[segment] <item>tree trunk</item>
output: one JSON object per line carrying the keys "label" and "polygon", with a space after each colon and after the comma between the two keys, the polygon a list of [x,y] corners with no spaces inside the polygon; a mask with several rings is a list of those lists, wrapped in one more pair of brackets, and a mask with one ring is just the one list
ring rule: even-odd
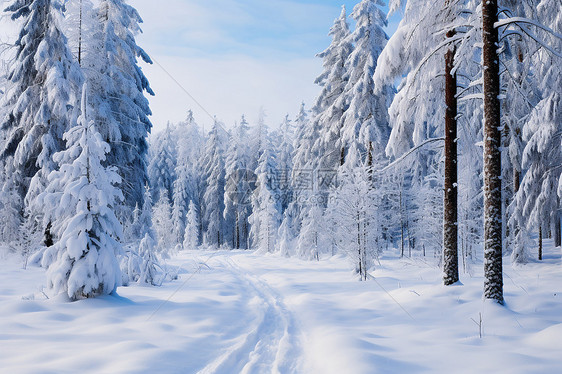
{"label": "tree trunk", "polygon": [[500,86],[498,46],[498,31],[494,26],[498,19],[498,7],[497,0],[482,0],[483,31],[483,78],[484,100],[484,273],[485,277],[484,288],[484,297],[503,304],[502,243],[502,212],[501,153],[500,148],[501,144],[500,119]]}
{"label": "tree trunk", "polygon": [[539,226],[539,235],[538,254],[538,260],[542,260],[543,250],[543,237],[542,226]]}
{"label": "tree trunk", "polygon": [[50,247],[53,246],[54,242],[53,237],[51,231],[52,226],[52,222],[49,222],[46,227],[44,233],[44,244],[46,247]]}
{"label": "tree trunk", "polygon": [[399,257],[403,258],[404,256],[404,239],[405,241],[404,234],[404,222],[402,208],[402,191],[400,191],[399,196],[400,213],[401,227],[401,256]]}
{"label": "tree trunk", "polygon": [[[456,48],[453,47],[446,52],[445,59],[445,100],[446,104],[445,125],[445,164],[444,187],[444,227],[443,231],[444,273],[444,285],[450,285],[459,281],[458,258],[458,209],[457,204],[458,200],[457,139],[457,80],[456,73],[453,73],[454,65],[454,57]],[[455,35],[455,31],[449,31],[446,37],[451,38]]]}
{"label": "tree trunk", "polygon": [[373,149],[372,142],[369,142],[368,157],[368,166],[369,180],[372,181],[373,166],[374,162],[373,157]]}
{"label": "tree trunk", "polygon": [[557,210],[555,215],[554,216],[554,247],[558,247],[562,246],[562,230],[560,226],[560,210]]}
{"label": "tree trunk", "polygon": [[83,7],[82,0],[80,0],[79,20],[79,31],[78,50],[78,63],[81,67],[82,55],[82,23],[83,11]]}
{"label": "tree trunk", "polygon": [[345,162],[345,147],[342,147],[340,157],[340,166],[343,166]]}

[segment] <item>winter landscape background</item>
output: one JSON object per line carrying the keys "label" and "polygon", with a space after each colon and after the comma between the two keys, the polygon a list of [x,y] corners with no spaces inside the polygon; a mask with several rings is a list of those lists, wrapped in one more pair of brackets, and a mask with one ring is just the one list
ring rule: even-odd
{"label": "winter landscape background", "polygon": [[3,0],[0,103],[0,368],[11,373],[103,372],[108,373],[313,373],[464,372],[557,373],[562,365],[562,281],[562,232],[560,223],[562,119],[562,4],[560,0],[439,0],[271,1],[208,1],[172,0],[164,5],[142,0]]}

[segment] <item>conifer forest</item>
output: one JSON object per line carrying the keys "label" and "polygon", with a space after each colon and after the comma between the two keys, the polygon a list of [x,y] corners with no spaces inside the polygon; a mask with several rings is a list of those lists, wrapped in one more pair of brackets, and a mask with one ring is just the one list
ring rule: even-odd
{"label": "conifer forest", "polygon": [[[0,371],[7,373],[442,373],[457,372],[560,373],[562,359],[562,0],[277,0],[265,3],[252,0],[172,0],[160,3],[137,0],[3,0],[0,31]],[[305,51],[319,69],[304,84],[315,83],[315,100],[306,102],[298,87],[287,93],[285,101],[299,103],[285,116],[270,115],[267,106],[250,114],[242,107],[235,121],[223,119],[219,111],[224,99],[202,105],[197,99],[198,88],[172,75],[143,44],[143,28],[163,30],[167,48],[184,48],[182,32],[174,23],[151,25],[149,8],[166,18],[183,9],[194,14],[184,24],[199,26],[202,40],[217,38],[209,19],[251,29],[247,15],[265,8],[276,11],[279,25],[288,16],[310,26],[323,16],[334,22],[323,25],[324,47]],[[172,120],[172,108],[152,104],[167,84],[183,89],[184,120]],[[257,34],[234,45],[278,37],[282,26],[262,22]],[[305,33],[270,48],[288,48],[313,38]],[[165,73],[170,83],[160,84],[150,67]],[[261,78],[241,86],[251,89]],[[254,92],[257,101],[267,93]]]}

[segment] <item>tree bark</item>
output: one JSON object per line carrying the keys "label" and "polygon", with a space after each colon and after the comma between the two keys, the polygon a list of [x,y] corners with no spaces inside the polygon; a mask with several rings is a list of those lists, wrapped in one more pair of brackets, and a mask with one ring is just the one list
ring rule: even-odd
{"label": "tree bark", "polygon": [[543,248],[543,235],[542,226],[539,226],[539,236],[538,255],[538,260],[542,260]]}
{"label": "tree bark", "polygon": [[[444,192],[444,223],[443,235],[444,271],[444,285],[451,285],[459,281],[458,260],[458,192],[457,145],[457,116],[458,112],[457,105],[457,80],[456,73],[453,73],[454,65],[454,57],[456,48],[453,47],[446,52],[445,59],[445,100],[446,104],[445,125],[445,159]],[[449,38],[454,37],[455,31],[449,31],[446,36]]]}
{"label": "tree bark", "polygon": [[81,67],[82,55],[82,23],[83,11],[83,7],[82,0],[80,0],[79,20],[79,32],[78,51],[78,63]]}
{"label": "tree bark", "polygon": [[49,221],[44,231],[44,244],[46,247],[50,247],[54,245],[54,241],[53,238],[51,231],[52,227],[52,222]]}
{"label": "tree bark", "polygon": [[558,209],[555,215],[554,223],[555,241],[555,247],[561,247],[562,245],[562,231],[560,223],[560,212]]}
{"label": "tree bark", "polygon": [[498,19],[498,7],[497,0],[482,0],[483,33],[483,78],[484,100],[484,273],[485,277],[484,288],[484,297],[503,304],[502,243],[502,212],[501,153],[500,148],[501,144],[500,119],[500,86],[498,44],[498,31],[494,26]]}

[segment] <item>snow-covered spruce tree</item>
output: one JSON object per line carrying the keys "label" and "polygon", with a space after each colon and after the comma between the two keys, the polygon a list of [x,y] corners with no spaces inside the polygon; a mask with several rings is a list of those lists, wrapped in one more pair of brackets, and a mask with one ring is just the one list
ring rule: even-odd
{"label": "snow-covered spruce tree", "polygon": [[157,236],[158,244],[158,252],[162,257],[167,258],[169,257],[169,253],[174,245],[172,217],[172,211],[168,195],[166,189],[161,190],[159,199],[153,208],[153,221]]}
{"label": "snow-covered spruce tree", "polygon": [[[317,195],[313,195],[309,202],[310,206],[306,210],[306,215],[304,218],[297,242],[297,248],[296,248],[298,256],[307,260],[314,260],[319,261],[320,257],[320,249],[322,245],[321,239],[323,235],[324,224],[323,211],[319,201],[320,197]],[[284,241],[288,240],[284,237]]]}
{"label": "snow-covered spruce tree", "polygon": [[0,185],[0,222],[3,222],[0,226],[0,243],[10,243],[16,241],[18,238],[17,234],[23,219],[21,210],[20,210],[23,204],[15,182],[22,179],[18,175],[19,171],[13,170],[13,164],[10,158],[8,158],[4,168],[1,180],[5,181],[3,185]]}
{"label": "snow-covered spruce tree", "polygon": [[131,226],[133,241],[129,247],[130,249],[120,263],[123,274],[124,283],[134,282],[142,284],[158,285],[156,277],[161,271],[161,267],[158,259],[157,234],[153,228],[152,215],[153,208],[152,199],[152,194],[150,188],[147,183],[144,189],[143,205],[141,209],[135,209],[135,218]]}
{"label": "snow-covered spruce tree", "polygon": [[160,267],[156,254],[156,243],[149,234],[146,234],[140,242],[138,252],[139,257],[137,260],[139,264],[134,265],[130,265],[131,272],[129,273],[134,274],[134,281],[140,284],[158,285],[157,281],[158,271]]}
{"label": "snow-covered spruce tree", "polygon": [[249,169],[251,166],[251,160],[250,149],[248,145],[248,136],[249,128],[243,116],[240,124],[233,129],[226,155],[225,166],[226,168],[225,173],[226,180],[224,201],[225,201],[224,219],[225,221],[225,241],[235,249],[243,248],[247,248],[249,231],[248,218],[251,213],[251,203],[252,187],[255,183],[255,176],[253,171]]}
{"label": "snow-covered spruce tree", "polygon": [[277,176],[279,183],[282,214],[287,209],[293,198],[293,194],[290,176],[293,168],[294,145],[295,137],[295,127],[292,121],[287,114],[280,128],[280,137],[281,139],[278,148],[278,165]]}
{"label": "snow-covered spruce tree", "polygon": [[153,223],[152,212],[153,211],[152,194],[151,189],[147,183],[144,188],[143,204],[140,213],[138,220],[138,232],[139,234],[137,238],[140,240],[148,234],[156,242],[157,235],[153,227]]}
{"label": "snow-covered spruce tree", "polygon": [[295,235],[294,230],[292,226],[292,220],[289,215],[289,211],[285,211],[283,218],[279,227],[278,234],[278,244],[279,252],[282,256],[287,257],[291,256],[293,252]]}
{"label": "snow-covered spruce tree", "polygon": [[192,201],[198,208],[201,183],[201,169],[198,162],[200,158],[204,142],[204,138],[190,110],[186,120],[178,124],[176,128],[175,137],[177,140],[177,157],[175,173],[176,179],[173,186],[173,215],[174,234],[177,243],[181,244],[184,239],[184,234],[189,203]]}
{"label": "snow-covered spruce tree", "polygon": [[[519,190],[522,173],[522,157],[524,145],[522,134],[523,125],[540,99],[539,85],[533,81],[535,77],[535,68],[533,64],[534,46],[516,33],[511,36],[513,29],[508,31],[506,37],[500,36],[500,44],[503,51],[501,64],[504,69],[503,75],[504,79],[501,80],[503,98],[502,103],[502,139],[503,143],[502,162],[503,211],[504,223],[508,223],[513,213],[509,207],[512,203],[515,195]],[[503,6],[507,8],[505,12],[515,17],[528,17],[535,12],[536,0],[525,2],[514,0],[503,0]],[[519,227],[508,224],[504,224],[503,254],[512,253],[518,236]]]}
{"label": "snow-covered spruce tree", "polygon": [[[56,168],[51,156],[63,148],[63,134],[75,120],[78,109],[75,105],[79,100],[79,93],[82,80],[82,75],[67,46],[67,40],[60,28],[60,7],[58,3],[50,0],[18,0],[11,2],[5,10],[14,22],[20,22],[22,28],[15,44],[15,57],[7,77],[7,92],[2,98],[2,112],[6,113],[0,126],[5,138],[0,151],[2,158],[13,156],[13,167],[20,171],[21,181],[16,181],[21,198],[26,198],[26,203],[30,204],[36,196],[44,190],[49,173]],[[44,213],[43,207],[35,204],[33,214],[38,217]]]}
{"label": "snow-covered spruce tree", "polygon": [[[325,218],[332,228],[332,240],[341,252],[346,253],[352,261],[361,280],[366,280],[368,276],[367,272],[378,253],[378,240],[382,240],[382,233],[380,229],[381,220],[376,219],[378,212],[376,201],[371,181],[367,169],[359,163],[355,165],[349,162],[353,152],[357,153],[356,148],[352,147],[349,151],[350,157],[340,172],[342,182],[340,186],[333,188],[326,213]],[[360,156],[355,156],[358,162]]]}
{"label": "snow-covered spruce tree", "polygon": [[151,156],[148,170],[154,199],[158,200],[161,193],[164,189],[169,197],[173,197],[173,186],[176,179],[175,171],[177,160],[177,139],[174,138],[174,130],[169,122],[166,129],[155,137],[153,146],[151,149]]}
{"label": "snow-covered spruce tree", "polygon": [[250,231],[252,246],[263,252],[274,252],[276,246],[277,234],[281,220],[281,205],[279,199],[280,192],[278,182],[274,177],[277,170],[277,162],[271,138],[266,134],[263,145],[263,150],[255,173],[257,177],[256,189],[253,193],[251,201],[252,207],[252,213],[248,219],[251,228]]}
{"label": "snow-covered spruce tree", "polygon": [[324,71],[315,81],[322,89],[313,109],[314,116],[313,120],[321,130],[319,138],[315,140],[314,147],[319,159],[314,161],[315,168],[322,169],[334,169],[341,165],[342,143],[341,132],[343,115],[348,105],[343,94],[349,78],[349,74],[346,70],[346,63],[353,49],[347,18],[345,5],[343,6],[340,17],[336,19],[329,34],[332,38],[331,45],[324,51],[316,56],[323,59]]}
{"label": "snow-covered spruce tree", "polygon": [[345,154],[354,143],[361,154],[366,155],[368,150],[371,146],[377,162],[384,157],[384,152],[390,133],[389,120],[387,108],[391,101],[395,90],[389,85],[381,86],[376,93],[373,78],[377,64],[377,60],[387,42],[388,38],[382,27],[387,25],[386,17],[380,8],[384,3],[380,0],[364,0],[355,6],[351,16],[356,21],[356,27],[350,37],[354,47],[345,64],[347,82],[344,94],[345,100],[348,106],[343,116],[343,124],[340,135]]}
{"label": "snow-covered spruce tree", "polygon": [[186,218],[186,225],[183,244],[183,249],[188,249],[192,250],[198,248],[200,242],[199,239],[199,225],[200,227],[199,218],[199,213],[197,212],[197,208],[191,200],[189,204],[189,209]]}
{"label": "snow-covered spruce tree", "polygon": [[224,205],[225,172],[221,137],[222,126],[216,121],[207,141],[202,161],[203,169],[203,176],[205,183],[205,190],[203,198],[204,210],[203,218],[204,236],[204,244],[213,247],[220,247],[223,243],[224,221],[223,217]]}
{"label": "snow-covered spruce tree", "polygon": [[17,230],[17,244],[19,253],[23,256],[24,264],[24,269],[26,268],[31,255],[40,254],[41,238],[42,234],[41,230],[41,226],[33,216],[29,212],[25,212],[23,216],[22,223]]}
{"label": "snow-covered spruce tree", "polygon": [[310,114],[303,102],[295,120],[296,136],[295,134],[294,148],[293,167],[291,173],[291,184],[292,198],[287,209],[288,213],[286,217],[291,219],[291,223],[290,228],[294,229],[295,238],[298,235],[305,212],[306,203],[313,191],[313,180],[314,166],[311,160],[316,159],[312,152],[315,140],[318,139],[319,133],[317,128],[314,122],[310,121]]}
{"label": "snow-covered spruce tree", "polygon": [[101,39],[101,26],[97,18],[97,13],[91,0],[67,0],[65,3],[65,19],[63,25],[64,32],[68,39],[69,48],[80,66],[89,68],[84,71],[88,81],[90,81],[91,68],[95,66],[94,62],[102,50]]}
{"label": "snow-covered spruce tree", "polygon": [[35,202],[47,206],[50,213],[45,216],[45,221],[52,221],[54,230],[60,239],[44,253],[42,265],[47,268],[48,286],[55,294],[65,292],[72,301],[114,292],[122,279],[116,256],[120,251],[119,239],[122,234],[122,228],[114,213],[115,204],[123,197],[121,191],[114,186],[120,182],[120,178],[115,169],[101,166],[109,149],[109,145],[103,141],[94,122],[89,119],[86,88],[83,88],[82,109],[77,125],[66,131],[64,138],[67,144],[67,149],[55,154],[53,158],[60,168],[49,175],[49,185]]}
{"label": "snow-covered spruce tree", "polygon": [[137,241],[140,237],[140,231],[139,222],[141,211],[137,203],[132,213],[132,216],[125,219],[123,223],[123,230],[124,232],[122,240],[123,243],[133,243]]}
{"label": "snow-covered spruce tree", "polygon": [[[390,108],[392,130],[386,152],[392,156],[399,156],[414,147],[436,148],[438,138],[444,137],[445,146],[444,153],[445,168],[444,173],[443,228],[444,284],[449,285],[458,281],[458,178],[457,174],[458,156],[457,146],[458,98],[457,88],[460,83],[457,79],[457,71],[465,65],[463,53],[472,55],[474,53],[459,52],[457,46],[463,38],[468,40],[464,13],[470,13],[470,6],[466,1],[446,0],[437,1],[428,7],[424,1],[414,0],[403,1],[398,0],[391,2],[390,8],[394,11],[403,6],[404,16],[396,33],[393,35],[379,59],[380,68],[375,73],[376,87],[405,75]],[[416,153],[412,167],[412,188],[419,189],[426,183],[426,171],[432,164],[440,161],[440,152],[427,153],[422,149],[414,148]],[[470,110],[464,116],[470,119]],[[471,91],[469,87],[462,92]],[[426,209],[421,204],[419,209]],[[471,76],[467,72],[463,76]]]}
{"label": "snow-covered spruce tree", "polygon": [[[500,39],[504,40],[502,59],[503,76],[502,82],[506,97],[502,102],[504,128],[508,135],[504,147],[509,147],[509,157],[504,157],[504,173],[503,178],[507,205],[511,196],[516,195],[508,210],[510,215],[509,225],[506,230],[510,235],[507,239],[506,249],[512,250],[512,261],[519,263],[526,262],[529,257],[528,249],[529,233],[520,231],[534,230],[539,231],[539,244],[542,236],[549,237],[553,234],[557,247],[562,241],[559,212],[559,200],[552,198],[552,178],[558,179],[560,173],[551,165],[559,163],[556,153],[559,134],[551,125],[538,126],[536,122],[538,118],[548,123],[556,117],[555,113],[547,113],[556,108],[561,94],[562,75],[560,67],[562,40],[559,35],[562,31],[560,12],[551,12],[556,5],[550,0],[527,2],[519,2],[504,0],[503,7],[509,6],[500,19]],[[525,191],[519,189],[520,175],[524,175]],[[523,212],[534,215],[532,221]],[[525,166],[522,162],[523,156],[527,162]],[[549,139],[552,135],[556,139]]]}
{"label": "snow-covered spruce tree", "polygon": [[153,63],[145,51],[136,44],[135,36],[142,31],[139,26],[142,20],[137,11],[124,0],[101,0],[98,9],[98,18],[102,25],[103,54],[99,59],[99,64],[106,63],[103,84],[105,89],[103,94],[109,105],[104,107],[108,122],[105,126],[112,129],[107,131],[112,149],[107,158],[107,164],[117,166],[122,177],[122,187],[125,198],[125,205],[132,211],[137,203],[142,204],[144,187],[148,180],[146,160],[148,150],[147,137],[151,130],[152,124],[148,117],[152,114],[145,94],[154,95],[147,79],[139,65],[139,59],[147,63]]}
{"label": "snow-covered spruce tree", "polygon": [[511,219],[519,228],[516,244],[512,254],[512,262],[525,263],[530,257],[525,236],[534,229],[545,231],[549,230],[552,222],[556,225],[560,225],[559,211],[560,201],[557,193],[561,172],[558,167],[562,162],[561,140],[562,112],[562,93],[554,92],[544,99],[534,108],[530,118],[524,127],[523,136],[527,143],[523,155],[523,166],[526,172],[515,200],[515,212]]}
{"label": "snow-covered spruce tree", "polygon": [[[181,243],[183,242],[183,237],[185,230],[185,221],[187,209],[185,202],[188,196],[184,188],[180,193],[174,189],[173,201],[172,206],[172,213],[171,218],[172,230],[171,234],[173,242],[181,247]],[[173,185],[176,187],[180,187],[179,183],[177,178]]]}

